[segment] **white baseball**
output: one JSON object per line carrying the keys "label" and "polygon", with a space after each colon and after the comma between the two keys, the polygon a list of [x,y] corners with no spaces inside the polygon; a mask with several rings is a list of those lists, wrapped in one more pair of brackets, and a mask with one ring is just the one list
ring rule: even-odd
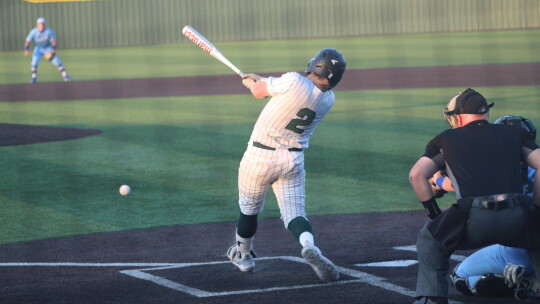
{"label": "white baseball", "polygon": [[131,191],[131,190],[130,186],[126,185],[122,185],[119,190],[120,194],[123,196],[124,196],[128,195]]}

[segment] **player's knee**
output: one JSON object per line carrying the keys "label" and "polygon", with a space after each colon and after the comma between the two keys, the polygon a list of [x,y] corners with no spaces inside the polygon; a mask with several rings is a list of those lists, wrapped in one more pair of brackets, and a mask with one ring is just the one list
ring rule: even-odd
{"label": "player's knee", "polygon": [[54,56],[49,59],[53,64],[54,65],[57,67],[61,67],[63,65],[62,62],[58,56],[54,55],[52,55]]}
{"label": "player's knee", "polygon": [[503,276],[494,274],[493,273],[489,273],[482,276],[475,284],[472,289],[473,293],[474,293],[480,296],[489,297],[512,297],[514,294],[514,289],[507,286]]}
{"label": "player's knee", "polygon": [[248,215],[244,214],[241,212],[238,220],[237,227],[237,234],[242,237],[245,238],[250,238],[254,236],[257,230],[257,214],[253,215]]}
{"label": "player's knee", "polygon": [[416,244],[417,253],[422,255],[425,254],[429,255],[432,252],[431,249],[432,246],[435,241],[431,233],[427,227],[428,226],[424,226],[418,233]]}

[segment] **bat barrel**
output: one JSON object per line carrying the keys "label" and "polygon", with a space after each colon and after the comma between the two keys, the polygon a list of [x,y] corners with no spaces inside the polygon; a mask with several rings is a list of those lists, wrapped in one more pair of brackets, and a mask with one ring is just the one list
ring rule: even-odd
{"label": "bat barrel", "polygon": [[203,36],[190,26],[186,25],[182,30],[182,34],[185,36],[206,52],[226,65],[239,75],[243,78],[245,74],[242,72],[233,64],[211,43]]}

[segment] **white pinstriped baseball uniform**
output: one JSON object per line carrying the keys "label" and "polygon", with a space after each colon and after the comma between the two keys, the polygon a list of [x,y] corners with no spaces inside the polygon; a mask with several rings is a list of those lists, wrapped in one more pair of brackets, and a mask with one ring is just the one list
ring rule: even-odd
{"label": "white pinstriped baseball uniform", "polygon": [[310,138],[314,130],[334,104],[335,96],[332,90],[323,92],[309,79],[296,72],[289,72],[277,78],[271,76],[267,80],[267,90],[271,98],[262,111],[255,125],[246,151],[240,164],[239,173],[239,203],[242,214],[253,215],[260,213],[263,209],[266,195],[268,189],[271,185],[278,201],[282,220],[286,228],[291,220],[299,216],[306,217],[305,210],[305,181],[304,158],[302,150],[308,148]]}

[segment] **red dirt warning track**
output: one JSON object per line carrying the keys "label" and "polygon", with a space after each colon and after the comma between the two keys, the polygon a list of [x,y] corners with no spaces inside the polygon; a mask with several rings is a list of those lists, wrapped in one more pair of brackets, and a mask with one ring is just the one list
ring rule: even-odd
{"label": "red dirt warning track", "polygon": [[[69,83],[55,82],[28,84],[14,84],[0,85],[0,102],[94,99],[138,98],[153,97],[219,95],[232,94],[247,94],[246,88],[242,86],[240,79],[237,75],[218,75],[215,76],[177,77],[163,78],[74,81]],[[534,63],[520,63],[431,67],[415,67],[347,70],[340,84],[336,87],[336,91],[390,89],[423,88],[458,87],[499,86],[540,85],[540,62]]]}

